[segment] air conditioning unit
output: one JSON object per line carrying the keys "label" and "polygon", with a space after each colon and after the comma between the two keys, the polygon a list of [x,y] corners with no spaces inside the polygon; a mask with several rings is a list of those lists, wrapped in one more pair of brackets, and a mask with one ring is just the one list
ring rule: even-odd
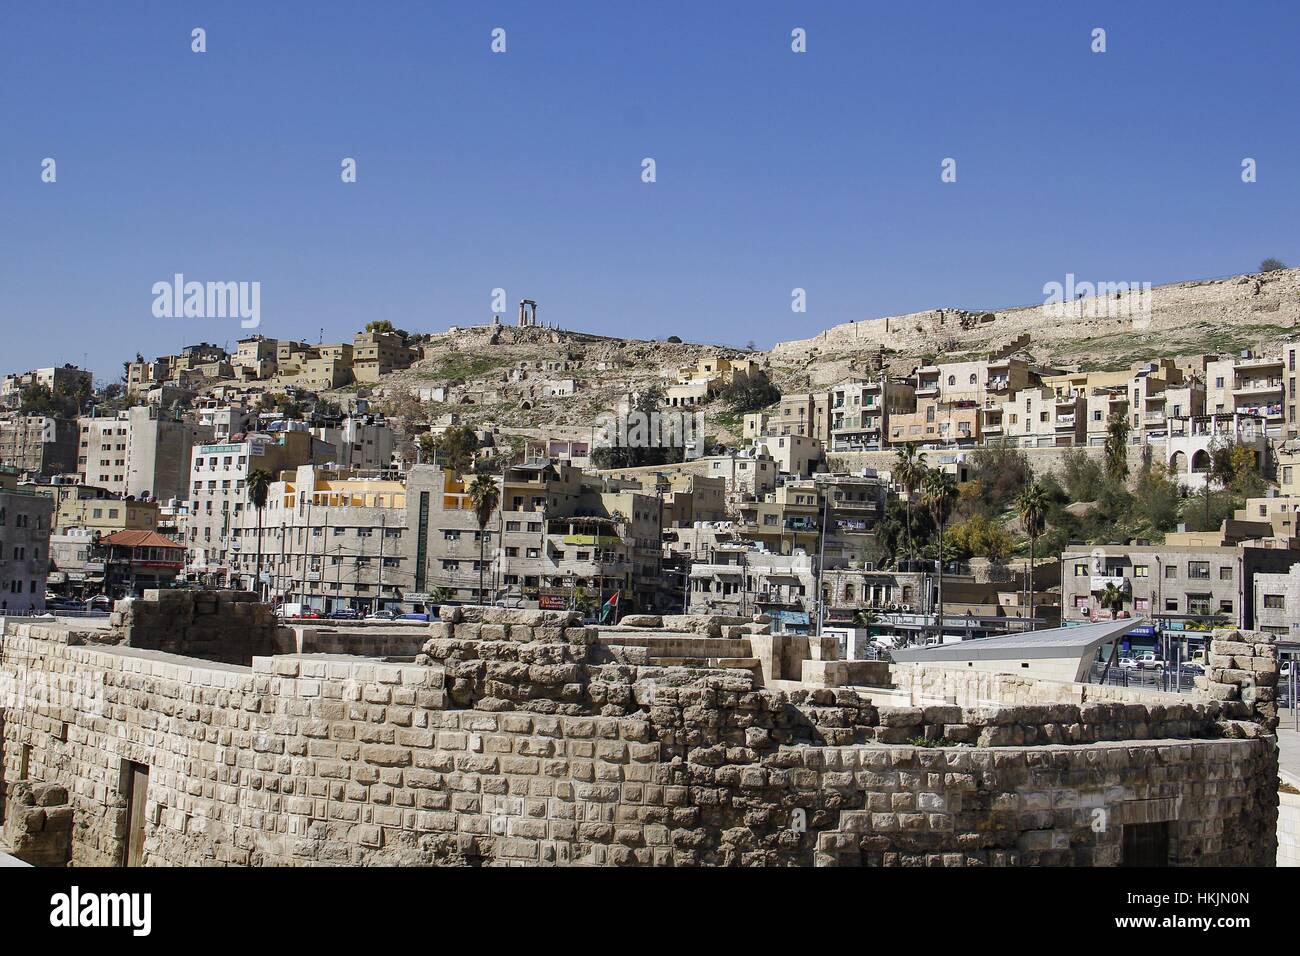
{"label": "air conditioning unit", "polygon": [[899,607],[904,612],[911,612],[913,609],[911,605],[907,604],[904,604]]}

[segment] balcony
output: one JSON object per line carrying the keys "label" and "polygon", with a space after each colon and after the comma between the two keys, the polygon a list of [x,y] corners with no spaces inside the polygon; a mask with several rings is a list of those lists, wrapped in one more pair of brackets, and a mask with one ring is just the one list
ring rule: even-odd
{"label": "balcony", "polygon": [[1283,379],[1265,379],[1247,380],[1236,385],[1232,390],[1234,395],[1262,395],[1281,392],[1283,387]]}

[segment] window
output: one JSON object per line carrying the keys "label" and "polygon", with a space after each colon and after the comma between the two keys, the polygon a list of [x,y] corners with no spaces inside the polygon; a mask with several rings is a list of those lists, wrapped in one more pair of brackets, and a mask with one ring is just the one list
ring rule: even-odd
{"label": "window", "polygon": [[1233,580],[1233,570],[1232,566],[1223,566],[1219,568],[1219,579],[1225,581],[1229,581]]}
{"label": "window", "polygon": [[1179,608],[1179,601],[1175,598],[1165,598],[1165,612],[1178,612]]}
{"label": "window", "polygon": [[1089,576],[1089,571],[1087,562],[1076,562],[1074,565],[1074,575],[1077,577],[1085,577]]}
{"label": "window", "polygon": [[1133,576],[1144,578],[1149,577],[1149,565],[1135,565],[1133,569]]}
{"label": "window", "polygon": [[1195,615],[1203,615],[1208,616],[1211,612],[1211,595],[1205,594],[1188,594],[1187,598],[1188,614]]}
{"label": "window", "polygon": [[1206,580],[1210,579],[1209,562],[1201,561],[1192,561],[1188,563],[1188,579]]}
{"label": "window", "polygon": [[1264,606],[1267,609],[1280,610],[1285,610],[1285,596],[1281,594],[1266,594],[1264,597]]}
{"label": "window", "polygon": [[1174,565],[1167,565],[1164,569],[1164,577],[1167,579],[1173,579],[1177,577],[1177,567]]}

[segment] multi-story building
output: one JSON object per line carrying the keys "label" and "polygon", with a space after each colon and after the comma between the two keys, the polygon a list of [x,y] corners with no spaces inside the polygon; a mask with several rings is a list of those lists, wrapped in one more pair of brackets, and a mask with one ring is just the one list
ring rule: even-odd
{"label": "multi-story building", "polygon": [[884,447],[891,417],[896,414],[910,414],[916,410],[915,389],[913,383],[882,377],[875,379],[854,379],[838,384],[831,389],[830,414],[831,450],[836,452],[880,450]]}
{"label": "multi-story building", "polygon": [[418,357],[418,351],[408,346],[404,337],[399,332],[358,332],[353,341],[352,372],[358,382],[372,383],[378,381],[380,376],[409,367]]}
{"label": "multi-story building", "polygon": [[17,474],[11,471],[0,471],[0,613],[43,610],[49,562],[49,543],[53,502],[49,497],[18,487]]}
{"label": "multi-story building", "polygon": [[136,406],[111,417],[83,417],[78,420],[80,430],[77,469],[83,483],[97,485],[120,497],[164,499],[187,496],[190,454],[194,443],[210,437],[212,428],[177,419],[156,406]]}
{"label": "multi-story building", "polygon": [[1207,414],[1246,414],[1264,418],[1267,437],[1278,439],[1285,437],[1288,384],[1287,360],[1284,356],[1268,357],[1255,356],[1247,352],[1238,357],[1222,357],[1206,364],[1206,409]]}
{"label": "multi-story building", "polygon": [[89,396],[93,389],[93,373],[69,364],[7,375],[0,382],[0,406],[17,409],[21,403],[23,391],[30,387],[40,385],[52,393],[73,396]]}
{"label": "multi-story building", "polygon": [[1135,545],[1071,546],[1062,554],[1062,613],[1066,622],[1113,618],[1115,611],[1100,604],[1108,585],[1114,585],[1123,596],[1123,613],[1155,620],[1166,630],[1204,630],[1214,625],[1247,628],[1255,627],[1255,575],[1262,572],[1285,573],[1300,559],[1300,551],[1291,547],[1295,539],[1272,538],[1272,527],[1266,523],[1226,521],[1222,532],[1170,534],[1161,545]]}
{"label": "multi-story building", "polygon": [[802,435],[770,435],[761,437],[756,440],[753,447],[759,455],[769,457],[776,462],[779,474],[808,478],[819,468],[824,467],[825,457],[824,446],[820,440]]}
{"label": "multi-story building", "polygon": [[1083,444],[1086,436],[1086,401],[1082,391],[1059,392],[1047,387],[1021,389],[1011,398],[1001,403],[1000,411],[987,407],[981,408],[983,433],[986,438],[997,436],[1010,443],[1024,447],[1057,447]]}
{"label": "multi-story building", "polygon": [[233,550],[231,530],[239,525],[241,513],[250,507],[247,491],[247,479],[252,472],[260,470],[276,476],[283,470],[305,464],[330,461],[335,457],[336,449],[305,431],[282,431],[275,437],[264,434],[248,434],[242,441],[217,444],[200,444],[193,448],[189,472],[187,537],[184,542],[189,550],[189,570],[198,577],[211,583],[227,580],[235,569],[229,561]]}
{"label": "multi-story building", "polygon": [[808,633],[816,603],[817,566],[815,557],[803,551],[783,555],[741,544],[715,546],[689,566],[688,613],[706,613],[747,616],[757,613],[767,614],[772,620],[774,633]]}
{"label": "multi-story building", "polygon": [[933,399],[942,404],[973,403],[980,406],[989,398],[1002,400],[1029,386],[1033,378],[1029,364],[1023,359],[1004,356],[978,360],[929,365],[918,368],[915,374],[915,395],[918,400]]}
{"label": "multi-story building", "polygon": [[831,394],[829,390],[783,395],[776,410],[767,414],[765,433],[776,435],[802,435],[820,440],[824,443],[830,442],[831,413]]}
{"label": "multi-story building", "polygon": [[99,538],[91,547],[91,561],[104,564],[103,593],[115,599],[130,596],[140,597],[145,590],[170,587],[183,571],[185,550],[183,545],[156,532],[139,530],[135,531],[122,531]]}
{"label": "multi-story building", "polygon": [[314,426],[311,430],[316,437],[335,446],[337,450],[336,467],[346,470],[385,470],[393,467],[392,459],[396,444],[395,433],[381,414],[380,415],[350,416],[332,423]]}
{"label": "multi-story building", "polygon": [[1300,560],[1284,573],[1257,573],[1254,577],[1254,589],[1255,629],[1287,637],[1293,642],[1300,637]]}
{"label": "multi-story building", "polygon": [[154,531],[158,527],[160,507],[158,501],[148,500],[69,496],[63,500],[55,514],[55,527],[61,534],[77,530],[107,535],[120,531]]}
{"label": "multi-story building", "polygon": [[43,415],[11,414],[0,415],[0,465],[33,475],[50,476],[74,470],[78,455],[78,428],[75,420]]}
{"label": "multi-story building", "polygon": [[766,374],[755,360],[746,358],[729,359],[721,356],[711,356],[699,360],[693,365],[680,367],[676,371],[675,382],[667,386],[664,393],[666,404],[671,407],[688,407],[705,403],[713,398],[725,387],[739,381],[758,381],[766,379]]}
{"label": "multi-story building", "polygon": [[1257,469],[1263,471],[1268,467],[1270,443],[1265,435],[1266,423],[1262,417],[1244,414],[1216,414],[1205,416],[1169,419],[1169,434],[1165,440],[1164,459],[1171,476],[1184,486],[1191,489],[1203,488],[1211,468],[1213,452],[1219,447],[1238,446],[1250,447],[1255,452]]}
{"label": "multi-story building", "polygon": [[892,446],[919,444],[940,446],[974,444],[980,439],[981,407],[971,399],[945,400],[930,396],[922,397],[918,391],[916,411],[909,413],[895,413],[889,417],[888,444]]}

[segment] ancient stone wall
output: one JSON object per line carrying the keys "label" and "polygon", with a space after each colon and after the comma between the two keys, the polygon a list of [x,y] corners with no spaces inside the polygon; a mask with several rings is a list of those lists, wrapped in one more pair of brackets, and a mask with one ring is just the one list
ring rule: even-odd
{"label": "ancient stone wall", "polygon": [[146,590],[143,598],[118,601],[109,619],[116,639],[132,647],[157,650],[220,662],[250,664],[254,656],[275,653],[278,625],[271,607],[260,603],[254,592],[173,590]]}
{"label": "ancient stone wall", "polygon": [[432,629],[421,664],[395,664],[333,656],[258,657],[250,669],[126,647],[86,645],[75,632],[46,625],[12,624],[4,637],[0,676],[16,685],[39,676],[57,692],[5,706],[5,775],[14,780],[19,750],[30,747],[29,777],[68,789],[73,813],[71,859],[76,866],[120,863],[128,827],[123,760],[149,769],[144,847],[152,864],[848,864],[973,865],[1118,862],[1124,826],[1166,823],[1172,863],[1271,863],[1276,845],[1276,749],[1271,737],[1219,739],[1223,704],[1209,700],[1173,706],[1103,702],[991,707],[879,707],[853,690],[756,690],[749,672],[633,665],[608,660],[594,628],[575,627],[565,615],[482,610],[474,621],[449,620]]}

